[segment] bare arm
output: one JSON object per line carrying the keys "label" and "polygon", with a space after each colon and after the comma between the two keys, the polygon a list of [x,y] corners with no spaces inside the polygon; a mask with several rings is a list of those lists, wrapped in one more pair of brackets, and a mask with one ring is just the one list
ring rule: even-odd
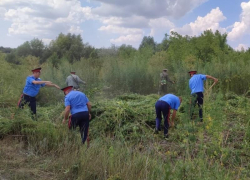
{"label": "bare arm", "polygon": [[70,112],[70,106],[66,106],[65,111],[63,122],[64,123],[66,122],[66,118],[67,120]]}
{"label": "bare arm", "polygon": [[47,84],[45,83],[51,84],[51,82],[49,81],[32,81],[32,83],[37,85],[42,84]]}
{"label": "bare arm", "polygon": [[213,77],[209,75],[206,75],[206,78],[214,80],[214,82],[210,88],[209,87],[209,91],[218,81],[218,79]]}
{"label": "bare arm", "polygon": [[174,122],[176,115],[176,110],[173,110],[172,118],[171,125],[173,128],[174,126]]}
{"label": "bare arm", "polygon": [[206,75],[206,78],[214,80],[215,83],[219,82],[218,81],[218,79],[212,76],[208,75]]}
{"label": "bare arm", "polygon": [[82,80],[77,76],[77,78],[78,82],[79,82],[85,85],[86,83],[86,82]]}
{"label": "bare arm", "polygon": [[174,83],[175,82],[171,80],[167,74],[166,79],[166,80],[172,83],[173,85]]}
{"label": "bare arm", "polygon": [[45,86],[52,87],[56,87],[54,88],[60,89],[60,87],[58,85],[50,83],[45,83]]}
{"label": "bare arm", "polygon": [[91,103],[89,102],[88,101],[87,106],[89,114],[89,121],[91,118]]}

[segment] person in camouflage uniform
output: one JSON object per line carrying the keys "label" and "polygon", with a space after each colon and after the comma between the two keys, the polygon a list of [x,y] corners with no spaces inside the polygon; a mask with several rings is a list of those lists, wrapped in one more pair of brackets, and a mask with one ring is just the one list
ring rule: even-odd
{"label": "person in camouflage uniform", "polygon": [[87,83],[82,80],[75,74],[77,72],[71,71],[71,74],[67,77],[66,82],[67,86],[73,86],[73,89],[76,90],[80,90],[79,82],[80,83],[81,83],[85,85],[87,85],[85,84]]}
{"label": "person in camouflage uniform", "polygon": [[167,69],[163,69],[163,71],[164,72],[160,73],[160,79],[159,90],[158,94],[160,95],[164,95],[167,94],[167,82],[172,82],[170,83],[174,84],[174,81],[170,80],[167,72],[168,71]]}

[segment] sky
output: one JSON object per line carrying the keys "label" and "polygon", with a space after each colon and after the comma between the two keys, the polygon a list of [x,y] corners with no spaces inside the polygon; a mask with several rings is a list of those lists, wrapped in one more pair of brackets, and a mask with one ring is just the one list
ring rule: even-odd
{"label": "sky", "polygon": [[57,37],[59,33],[70,33],[79,34],[82,36],[84,43],[88,43],[96,48],[109,47],[113,44],[117,46],[124,44],[131,45],[137,48],[141,42],[144,36],[153,36],[156,42],[160,43],[166,33],[170,34],[171,30],[183,35],[198,36],[205,30],[211,29],[213,31],[219,30],[222,33],[228,33],[228,44],[236,50],[247,49],[250,47],[250,0],[0,0],[0,46],[15,48],[27,41],[37,38],[42,40],[46,44]]}

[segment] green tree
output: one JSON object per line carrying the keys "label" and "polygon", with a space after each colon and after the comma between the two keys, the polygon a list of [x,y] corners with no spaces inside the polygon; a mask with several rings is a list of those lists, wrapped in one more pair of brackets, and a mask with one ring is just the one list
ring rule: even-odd
{"label": "green tree", "polygon": [[121,45],[118,49],[119,56],[123,58],[129,58],[133,56],[134,56],[134,55],[136,51],[136,49],[130,45],[122,44],[124,45]]}
{"label": "green tree", "polygon": [[21,45],[17,47],[17,55],[20,56],[26,57],[27,56],[31,54],[31,47],[29,42],[27,41]]}
{"label": "green tree", "polygon": [[4,53],[11,53],[11,52],[13,49],[12,48],[0,46],[0,51]]}
{"label": "green tree", "polygon": [[36,38],[32,39],[34,40],[31,40],[29,44],[30,44],[31,51],[31,55],[35,56],[36,57],[42,57],[43,53],[45,47],[43,41]]}
{"label": "green tree", "polygon": [[[49,48],[51,51],[52,52],[56,52],[59,58],[61,58],[64,56],[72,63],[76,61],[80,61],[81,57],[87,56],[88,59],[93,49],[91,46],[91,50],[90,52],[84,50],[85,46],[83,43],[82,38],[80,35],[77,35],[77,36],[73,34],[73,35],[69,33],[66,35],[65,35],[61,33],[57,38],[50,43]],[[88,45],[86,48],[89,49]],[[87,54],[85,53],[87,52]]]}
{"label": "green tree", "polygon": [[6,61],[13,64],[17,64],[17,65],[21,64],[15,52],[12,52],[6,55]]}
{"label": "green tree", "polygon": [[52,51],[49,49],[51,48],[45,47],[41,58],[40,57],[40,62],[41,64],[47,61],[50,56],[52,55]]}
{"label": "green tree", "polygon": [[58,69],[60,61],[60,59],[59,59],[57,54],[55,51],[49,58],[49,62],[51,63],[53,67]]}
{"label": "green tree", "polygon": [[169,43],[170,43],[169,39],[169,35],[166,33],[164,38],[160,44],[158,44],[156,49],[158,50],[156,51],[166,51],[169,47]]}
{"label": "green tree", "polygon": [[67,35],[69,39],[70,37],[71,44],[68,52],[68,56],[69,60],[71,63],[75,61],[80,61],[80,60],[83,55],[83,49],[84,47],[81,36],[79,34],[78,36],[72,35]]}
{"label": "green tree", "polygon": [[227,43],[227,33],[222,34],[217,30],[215,33],[215,37],[218,39],[220,48],[222,51],[228,46]]}
{"label": "green tree", "polygon": [[156,42],[155,42],[153,37],[149,36],[144,36],[141,43],[139,47],[139,51],[140,50],[144,48],[149,48],[153,50],[154,53],[156,49],[156,44],[157,46]]}

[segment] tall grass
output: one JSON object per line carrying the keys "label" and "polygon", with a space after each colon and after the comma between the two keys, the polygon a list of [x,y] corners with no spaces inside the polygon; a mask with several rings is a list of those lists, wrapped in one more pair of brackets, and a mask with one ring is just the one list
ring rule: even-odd
{"label": "tall grass", "polygon": [[[100,100],[93,104],[93,119],[90,124],[90,132],[91,140],[90,148],[86,150],[86,146],[81,145],[79,132],[69,132],[65,126],[61,125],[61,118],[60,113],[63,108],[60,103],[56,106],[44,107],[39,107],[38,122],[33,121],[28,112],[28,108],[21,110],[13,108],[1,109],[0,128],[0,136],[3,138],[10,135],[23,135],[28,143],[28,149],[38,156],[42,155],[51,158],[50,163],[45,167],[48,171],[52,171],[61,179],[140,179],[246,179],[250,177],[249,168],[250,129],[248,108],[250,104],[249,99],[231,93],[224,95],[220,93],[216,95],[211,93],[205,95],[204,118],[204,125],[199,125],[194,121],[190,121],[188,113],[188,98],[184,98],[181,108],[176,121],[177,129],[170,129],[170,137],[168,141],[162,141],[162,134],[156,135],[153,134],[154,122],[154,113],[153,106],[158,97],[155,95],[148,96],[130,95],[124,95],[112,100]],[[15,112],[14,119],[10,119],[10,115]]]}
{"label": "tall grass", "polygon": [[[192,54],[192,50],[183,52],[180,45],[180,51],[169,50],[155,53],[146,49],[134,52],[131,56],[121,56],[115,53],[110,55],[101,56],[97,59],[83,59],[71,65],[68,60],[63,58],[55,69],[49,62],[40,65],[43,67],[41,78],[45,80],[49,80],[63,87],[67,77],[72,69],[87,83],[86,87],[81,86],[93,104],[92,119],[90,126],[91,147],[87,149],[81,145],[78,132],[69,132],[65,126],[61,125],[64,94],[55,88],[42,88],[37,98],[38,105],[37,122],[32,121],[28,108],[21,110],[17,108],[16,104],[25,84],[25,78],[30,74],[30,70],[39,66],[39,59],[29,56],[21,59],[21,65],[8,64],[5,60],[5,55],[0,53],[0,82],[1,86],[0,93],[0,138],[19,134],[28,144],[28,149],[38,156],[43,155],[54,160],[46,168],[56,174],[62,179],[107,179],[111,180],[126,179],[238,179],[246,179],[250,177],[249,154],[250,143],[249,102],[249,95],[250,75],[248,71],[250,67],[248,56],[243,53],[232,52],[219,54],[218,57],[213,56],[208,63],[198,59]],[[162,140],[162,135],[153,135],[155,113],[154,112],[154,103],[160,97],[156,95],[159,87],[159,76],[163,68],[169,69],[169,77],[177,83],[168,87],[169,92],[174,93],[183,97],[183,102],[177,116],[176,129],[170,129],[170,138],[167,142]],[[189,103],[190,91],[188,86],[189,76],[187,72],[191,69],[197,69],[199,73],[206,74],[219,78],[219,84],[209,91],[205,91],[204,118],[204,125],[198,125],[196,121],[189,121]],[[205,85],[206,90],[213,83],[208,80]],[[138,93],[131,95],[123,94]],[[183,47],[188,48],[187,44]],[[154,94],[147,96],[141,95]]]}
{"label": "tall grass", "polygon": [[[175,81],[175,84],[168,83],[168,92],[180,95],[186,95],[190,93],[188,85],[189,77],[187,72],[191,69],[196,69],[199,73],[211,75],[219,79],[219,83],[213,88],[215,91],[224,93],[231,92],[239,94],[249,95],[250,79],[250,75],[248,71],[250,64],[248,60],[241,54],[234,53],[224,54],[205,63],[201,61],[191,54],[184,59],[176,59],[176,57],[171,55],[171,51],[164,51],[153,54],[145,50],[136,52],[130,57],[121,57],[117,55],[113,56],[104,56],[97,59],[83,59],[71,65],[67,59],[62,58],[57,68],[53,67],[49,62],[41,65],[43,69],[41,77],[44,80],[49,80],[62,87],[66,85],[65,81],[71,70],[76,71],[78,76],[88,83],[86,86],[81,85],[82,90],[86,93],[92,96],[96,93],[100,94],[104,93],[104,96],[114,96],[125,93],[153,94],[158,92],[159,86],[160,74],[165,67],[169,69],[169,76],[171,80]],[[5,54],[0,54],[1,69],[0,74],[0,81],[1,85],[0,96],[0,103],[3,105],[13,105],[18,99],[25,84],[25,78],[31,74],[29,70],[39,66],[39,59],[29,56],[22,59],[22,65],[15,65],[5,62]],[[42,88],[40,95],[38,97],[39,102],[43,105],[57,102],[63,100],[63,95],[53,88]],[[205,89],[213,83],[208,80]]]}

